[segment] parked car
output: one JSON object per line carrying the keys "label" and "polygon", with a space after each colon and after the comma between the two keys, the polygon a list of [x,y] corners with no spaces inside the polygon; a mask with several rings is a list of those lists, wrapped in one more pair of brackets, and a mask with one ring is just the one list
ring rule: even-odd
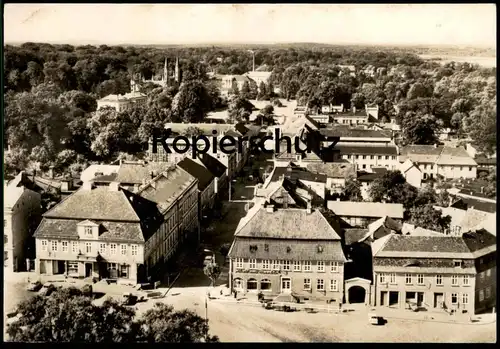
{"label": "parked car", "polygon": [[126,306],[135,305],[138,299],[139,298],[131,293],[128,292],[123,294],[121,304]]}
{"label": "parked car", "polygon": [[33,281],[28,284],[26,288],[29,291],[34,292],[38,292],[43,286],[43,284],[39,281]]}
{"label": "parked car", "polygon": [[56,290],[56,288],[53,284],[49,283],[45,283],[47,284],[44,284],[40,292],[40,295],[44,296],[48,296],[51,294]]}
{"label": "parked car", "polygon": [[87,284],[83,286],[81,290],[84,296],[92,297],[93,293],[93,290],[92,285]]}
{"label": "parked car", "polygon": [[370,324],[371,323],[373,325],[382,325],[385,323],[383,317],[379,316],[375,313],[372,312],[368,314],[368,319]]}

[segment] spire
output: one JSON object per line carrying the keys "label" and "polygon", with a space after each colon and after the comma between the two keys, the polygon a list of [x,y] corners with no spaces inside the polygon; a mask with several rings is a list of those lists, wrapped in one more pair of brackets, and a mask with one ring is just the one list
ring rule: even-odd
{"label": "spire", "polygon": [[180,81],[180,76],[179,63],[179,59],[177,56],[176,60],[175,69],[175,81],[179,83]]}
{"label": "spire", "polygon": [[163,74],[163,78],[164,86],[168,86],[168,69],[167,58],[165,58]]}

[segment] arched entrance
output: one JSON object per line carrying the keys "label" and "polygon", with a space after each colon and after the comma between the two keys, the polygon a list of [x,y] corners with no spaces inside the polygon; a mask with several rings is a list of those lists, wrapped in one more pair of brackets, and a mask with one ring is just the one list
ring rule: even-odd
{"label": "arched entrance", "polygon": [[371,281],[363,278],[356,277],[345,281],[345,289],[346,303],[350,304],[357,303],[361,303],[366,305],[370,304],[370,289]]}
{"label": "arched entrance", "polygon": [[366,290],[363,287],[359,286],[353,286],[349,288],[348,293],[349,304],[358,303],[365,303],[366,294]]}

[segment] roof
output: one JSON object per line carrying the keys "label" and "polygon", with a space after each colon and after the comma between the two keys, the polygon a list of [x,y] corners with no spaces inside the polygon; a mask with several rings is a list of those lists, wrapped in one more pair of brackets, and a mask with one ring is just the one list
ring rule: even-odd
{"label": "roof", "polygon": [[97,176],[96,175],[96,174],[101,173],[104,175],[108,175],[112,173],[116,173],[118,170],[120,166],[118,165],[103,165],[93,164],[95,165],[91,165],[81,172],[80,177],[80,178],[83,182],[88,181]]}
{"label": "roof", "polygon": [[198,189],[203,192],[210,184],[215,178],[213,174],[206,168],[200,164],[188,157],[185,157],[184,159],[177,163],[177,165],[194,177],[198,180]]}
{"label": "roof", "polygon": [[382,237],[381,238],[376,240],[371,243],[372,256],[374,256],[384,247],[387,242],[394,234],[391,233]]}
{"label": "roof", "polygon": [[241,237],[236,237],[229,253],[230,258],[244,258],[276,260],[289,260],[294,261],[298,260],[321,261],[335,261],[344,262],[346,261],[340,241],[310,241],[287,239],[244,238]]}
{"label": "roof", "polygon": [[465,216],[459,225],[461,226],[461,230],[464,232],[470,231],[476,227],[482,222],[486,220],[492,215],[496,216],[496,214],[493,214],[473,209],[468,209],[466,212]]}
{"label": "roof", "polygon": [[458,207],[464,205],[468,208],[474,208],[474,209],[486,212],[492,213],[496,213],[496,203],[486,202],[477,199],[464,197],[460,197],[460,199],[454,202],[451,206],[452,207]]}
{"label": "roof", "polygon": [[350,110],[348,111],[347,111],[335,113],[333,115],[334,118],[339,117],[343,117],[343,118],[347,117],[358,118],[368,118],[368,116],[366,110],[358,110],[356,111]]}
{"label": "roof", "polygon": [[496,165],[496,158],[477,157],[476,157],[475,160],[478,165]]}
{"label": "roof", "polygon": [[384,171],[374,171],[375,168],[372,168],[373,173],[369,173],[364,171],[359,171],[357,172],[358,174],[357,180],[361,182],[371,182],[379,178],[383,177],[383,176],[387,171],[387,169],[386,168],[382,168],[386,170]]}
{"label": "roof", "polygon": [[492,247],[496,250],[496,237],[485,231],[481,231],[471,234],[465,233],[460,237],[441,235],[443,236],[424,236],[392,235],[382,249],[377,253],[376,257],[407,257],[407,256],[427,258],[475,258],[478,254],[475,252],[484,251],[491,251]]}
{"label": "roof", "polygon": [[111,101],[113,102],[120,101],[124,102],[127,101],[127,98],[121,95],[113,94],[111,94],[104,97],[99,100],[98,101],[98,102]]}
{"label": "roof", "polygon": [[133,208],[126,195],[124,190],[112,191],[108,187],[95,188],[91,190],[82,187],[59,203],[50,210],[46,212],[43,216],[49,218],[68,218],[84,220],[86,219],[97,220],[124,221],[139,222],[139,217]]}
{"label": "roof", "polygon": [[496,222],[497,224],[496,218],[496,214],[490,214],[487,218],[479,223],[473,230],[475,231],[484,229],[485,230],[491,234],[495,236],[496,236]]}
{"label": "roof", "polygon": [[397,156],[398,154],[397,146],[393,145],[352,145],[345,143],[340,143],[340,142],[335,145],[335,149],[339,151],[342,154],[365,155],[386,155]]}
{"label": "roof", "polygon": [[361,229],[349,228],[345,230],[344,234],[345,238],[345,244],[348,246],[358,242],[363,239],[368,232],[368,229]]}
{"label": "roof", "polygon": [[140,197],[144,198],[157,204],[159,210],[162,212],[166,211],[178,197],[194,183],[198,180],[180,167],[175,167],[168,171],[163,172],[145,185],[140,187],[139,191],[137,193]]}
{"label": "roof", "polygon": [[147,96],[141,92],[133,91],[134,92],[127,93],[122,96],[127,99],[131,99],[146,98]]}
{"label": "roof", "polygon": [[212,156],[208,154],[199,154],[198,158],[195,161],[202,165],[210,171],[215,177],[219,178],[225,174],[227,169],[227,167],[217,159]]}
{"label": "roof", "polygon": [[105,183],[110,183],[116,181],[117,173],[113,173],[107,175],[97,176],[89,181],[94,183],[96,182]]}
{"label": "roof", "polygon": [[315,210],[309,213],[302,209],[279,209],[272,212],[267,212],[267,209],[261,207],[245,224],[239,227],[234,236],[241,237],[270,238],[279,239],[312,240],[340,240],[340,237],[325,217],[319,210]]}
{"label": "roof", "polygon": [[435,207],[433,208],[442,212],[442,216],[450,216],[451,220],[450,225],[450,227],[457,226],[459,226],[467,215],[467,211],[462,209],[452,207],[448,207],[432,206]]}
{"label": "roof", "polygon": [[391,131],[385,130],[375,130],[360,128],[355,128],[343,126],[334,126],[332,127],[324,128],[320,129],[320,133],[326,136],[335,137],[340,137],[342,142],[342,138],[392,138],[392,134]]}
{"label": "roof", "polygon": [[375,221],[368,225],[368,230],[365,236],[362,237],[362,241],[370,237],[373,239],[375,232],[379,231],[380,228],[383,228],[385,233],[389,234],[394,231],[395,232],[402,232],[402,224],[398,222],[387,216],[385,216]]}
{"label": "roof", "polygon": [[327,178],[342,178],[355,177],[356,173],[355,166],[349,163],[337,163],[332,162],[328,163],[313,163],[307,164],[307,168],[310,172],[315,173],[326,175]]}
{"label": "roof", "polygon": [[473,158],[472,159],[463,147],[458,147],[454,148],[445,146],[442,151],[437,163],[439,165],[462,165],[477,166],[476,160],[475,162]]}
{"label": "roof", "polygon": [[290,166],[284,167],[275,167],[272,173],[271,182],[275,181],[279,181],[282,176],[288,178],[293,181],[299,180],[315,182],[326,183],[327,177],[326,175],[314,173],[302,168],[289,165]]}
{"label": "roof", "polygon": [[4,208],[14,208],[14,207],[27,188],[23,185],[23,181],[26,173],[22,171],[17,174],[15,178],[11,180],[7,185],[4,180]]}
{"label": "roof", "polygon": [[400,168],[400,172],[404,174],[405,173],[411,169],[412,168],[416,168],[419,172],[420,170],[409,158],[401,164]]}
{"label": "roof", "polygon": [[439,232],[428,229],[427,229],[420,227],[416,227],[410,234],[410,235],[415,236],[443,236],[444,234]]}
{"label": "roof", "polygon": [[143,184],[143,181],[149,181],[160,173],[166,171],[175,166],[175,165],[171,163],[159,162],[123,162],[119,167],[115,181],[120,183],[139,184]]}
{"label": "roof", "polygon": [[381,217],[388,216],[392,218],[401,219],[403,218],[404,209],[402,204],[389,203],[367,202],[336,201],[328,201],[327,205],[329,209],[333,211],[336,215],[340,216],[363,217]]}
{"label": "roof", "polygon": [[227,124],[205,123],[165,123],[165,129],[170,129],[172,134],[182,134],[189,128],[196,128],[202,131],[206,135],[213,136],[212,131],[217,131],[217,134],[220,135],[234,128],[234,124]]}
{"label": "roof", "polygon": [[[141,228],[141,225],[137,222],[117,222],[101,221],[99,224],[100,233],[99,234],[99,241],[136,242],[140,243],[145,241]],[[65,238],[69,240],[75,240],[79,239],[77,229],[77,225],[81,222],[75,219],[63,219],[43,218],[34,235],[37,238]]]}

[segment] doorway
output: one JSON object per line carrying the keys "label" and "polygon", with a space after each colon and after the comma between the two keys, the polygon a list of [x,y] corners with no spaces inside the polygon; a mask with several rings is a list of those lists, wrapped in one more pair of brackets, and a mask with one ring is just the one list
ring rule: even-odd
{"label": "doorway", "polygon": [[388,294],[388,292],[386,291],[381,291],[380,304],[382,306],[386,305],[387,301],[386,303],[386,298]]}
{"label": "doorway", "polygon": [[389,297],[388,306],[393,306],[398,305],[399,301],[399,292],[395,291],[390,291],[389,293]]}
{"label": "doorway", "polygon": [[444,303],[444,294],[442,293],[434,293],[434,308],[442,308]]}
{"label": "doorway", "polygon": [[366,291],[363,287],[359,286],[353,286],[349,289],[348,293],[349,297],[349,302],[350,304],[355,303],[365,303]]}
{"label": "doorway", "polygon": [[291,279],[289,278],[282,278],[281,287],[281,292],[284,293],[291,293]]}
{"label": "doorway", "polygon": [[417,306],[419,306],[419,307],[424,305],[424,293],[422,292],[417,292]]}
{"label": "doorway", "polygon": [[85,277],[91,277],[92,275],[92,263],[85,263]]}

